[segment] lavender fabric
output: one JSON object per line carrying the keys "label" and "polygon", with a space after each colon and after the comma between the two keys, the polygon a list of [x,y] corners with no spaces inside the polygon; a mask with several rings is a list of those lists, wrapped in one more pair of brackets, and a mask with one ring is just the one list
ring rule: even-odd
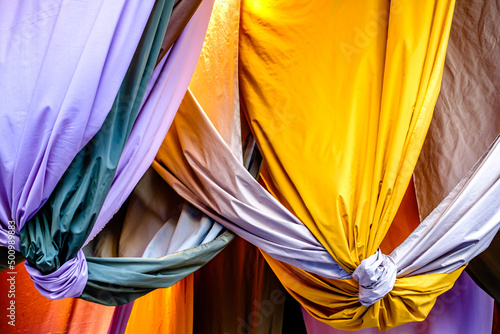
{"label": "lavender fabric", "polygon": [[100,128],[112,105],[150,14],[155,0],[79,1],[47,0],[0,1],[0,222],[0,244],[7,245],[7,221],[14,220],[19,231],[27,220],[42,206],[77,153]]}
{"label": "lavender fabric", "polygon": [[87,240],[86,244],[95,237],[122,205],[140,179],[151,165],[158,150],[161,145],[187,89],[199,57],[212,11],[214,0],[205,0],[201,4],[170,51],[157,66],[150,81],[143,104],[123,152],[118,167],[113,183],[92,231]]}
{"label": "lavender fabric", "polygon": [[[149,83],[144,100],[120,159],[113,183],[97,220],[87,242],[100,231],[118,209],[140,178],[150,165],[170,125],[188,86],[199,56],[210,17],[213,1],[208,0],[202,4],[170,51],[157,66]],[[87,263],[82,251],[80,250],[77,257],[67,262],[59,269],[49,275],[42,275],[28,265],[26,266],[40,293],[48,298],[55,299],[80,296],[87,282]],[[120,195],[121,201],[116,199]],[[104,219],[102,213],[107,214]]]}
{"label": "lavender fabric", "polygon": [[134,301],[130,302],[130,303],[122,305],[115,307],[112,320],[110,326],[108,330],[108,334],[124,334],[126,330],[127,325],[132,309],[133,309]]}
{"label": "lavender fabric", "polygon": [[45,275],[41,273],[35,268],[31,267],[27,261],[25,263],[25,267],[31,278],[35,282],[35,286],[40,293],[47,298],[52,299],[58,299],[76,297],[80,296],[84,288],[87,281],[87,263],[82,250],[80,250],[75,258],[73,258],[63,264],[60,268],[53,272]]}

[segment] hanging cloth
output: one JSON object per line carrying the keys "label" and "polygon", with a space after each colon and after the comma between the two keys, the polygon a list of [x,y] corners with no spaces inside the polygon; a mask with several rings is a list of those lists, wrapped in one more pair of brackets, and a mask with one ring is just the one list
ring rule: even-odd
{"label": "hanging cloth", "polygon": [[[0,132],[0,244],[7,245],[9,221],[14,221],[17,233],[45,202],[76,155],[99,130],[112,107],[114,100],[121,85],[154,5],[154,0],[138,1],[120,0],[116,2],[41,0],[42,1],[4,2],[0,5]],[[15,248],[19,249],[19,239],[15,236]]]}

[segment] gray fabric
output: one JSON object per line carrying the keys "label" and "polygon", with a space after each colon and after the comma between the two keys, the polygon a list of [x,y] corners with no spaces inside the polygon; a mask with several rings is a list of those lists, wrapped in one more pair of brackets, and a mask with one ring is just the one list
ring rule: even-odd
{"label": "gray fabric", "polygon": [[93,302],[106,305],[123,305],[144,295],[158,288],[166,288],[171,286],[203,266],[220,252],[234,237],[233,233],[227,231],[213,241],[179,252],[155,259],[139,258],[101,258],[87,257],[88,267],[88,281],[84,291],[80,298]]}
{"label": "gray fabric", "polygon": [[230,150],[197,102],[193,95],[188,91],[153,165],[155,169],[171,186],[180,195],[210,217],[274,258],[310,272],[329,278],[346,278],[350,276],[331,256],[302,222],[288,210],[252,177]]}
{"label": "gray fabric", "polygon": [[465,265],[473,258],[488,247],[500,227],[500,137],[497,138],[493,144],[464,179],[457,186],[399,247],[394,250],[390,255],[396,263],[398,268],[398,277],[437,273],[449,273]]}

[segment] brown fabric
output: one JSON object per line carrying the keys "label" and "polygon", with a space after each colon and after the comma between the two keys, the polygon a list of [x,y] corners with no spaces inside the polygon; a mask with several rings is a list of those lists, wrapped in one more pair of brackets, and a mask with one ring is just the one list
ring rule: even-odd
{"label": "brown fabric", "polygon": [[174,5],[174,6],[170,20],[168,24],[167,29],[158,58],[157,65],[170,49],[181,33],[199,6],[202,0],[177,0]]}
{"label": "brown fabric", "polygon": [[[457,184],[481,156],[500,132],[500,93],[498,89],[500,85],[500,43],[497,42],[500,37],[500,26],[497,21],[500,16],[500,4],[496,1],[458,0],[456,4],[443,76],[441,92],[437,102],[433,118],[414,175],[417,196],[421,218],[425,218]],[[484,290],[496,299],[500,301],[500,259],[498,251],[500,247],[500,239],[498,235],[487,250],[471,261],[467,271]]]}
{"label": "brown fabric", "polygon": [[150,241],[162,226],[171,218],[179,215],[184,201],[151,167],[142,178],[134,189],[128,200],[124,204],[119,211],[99,234],[89,244],[86,249],[87,253],[97,257],[141,257]]}
{"label": "brown fabric", "polygon": [[500,332],[500,303],[497,301],[496,301],[494,306],[493,323],[492,330],[492,334],[499,334]]}
{"label": "brown fabric", "polygon": [[415,184],[421,218],[425,218],[459,182],[486,150],[500,132],[500,94],[498,89],[500,85],[500,64],[499,60],[500,50],[500,26],[497,21],[500,16],[500,5],[499,1],[457,0],[456,4],[447,52],[440,94],[435,109],[434,115],[415,170]]}
{"label": "brown fabric", "polygon": [[281,333],[285,295],[285,291],[257,248],[240,238],[239,237],[215,258],[195,273],[194,292],[194,333],[198,334],[211,333],[270,333],[277,334]]}

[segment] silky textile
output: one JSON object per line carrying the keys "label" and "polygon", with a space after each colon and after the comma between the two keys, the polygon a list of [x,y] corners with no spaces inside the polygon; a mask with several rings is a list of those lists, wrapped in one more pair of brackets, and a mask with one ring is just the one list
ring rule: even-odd
{"label": "silky textile", "polygon": [[[61,300],[51,300],[41,296],[34,286],[23,264],[20,264],[13,269],[0,274],[0,302],[2,321],[0,321],[0,332],[12,334],[31,333],[35,334],[58,333],[84,334],[89,333],[106,333],[110,325],[115,307],[99,305],[82,300],[68,298]],[[10,312],[8,308],[11,301],[15,301],[15,327],[8,323],[12,319],[7,317]],[[13,276],[15,284],[15,296],[8,294]]]}
{"label": "silky textile", "polygon": [[138,1],[121,0],[113,2],[99,1],[28,0],[20,2],[3,1],[0,5],[0,106],[0,244],[7,245],[7,225],[9,220],[14,220],[18,232],[44,203],[75,156],[99,130],[110,110],[140,39],[154,3],[154,0]]}
{"label": "silky textile", "polygon": [[161,177],[181,196],[210,217],[235,233],[278,259],[329,277],[342,277],[348,274],[334,262],[332,258],[311,234],[303,224],[299,221],[263,188],[245,168],[236,156],[232,153],[197,102],[189,90],[181,105],[174,121],[152,165]]}
{"label": "silky textile", "polygon": [[86,262],[81,248],[89,235],[112,183],[120,157],[136,119],[159,53],[161,45],[172,9],[173,1],[160,0],[156,3],[124,81],[111,110],[102,127],[96,135],[77,155],[45,204],[25,225],[20,232],[20,249],[27,260],[27,269],[40,292],[47,297],[54,299],[79,296],[83,290],[86,280]]}
{"label": "silky textile", "polygon": [[[425,218],[464,176],[500,132],[500,114],[498,107],[500,100],[498,89],[500,85],[500,65],[498,61],[500,45],[497,41],[500,35],[500,27],[497,22],[500,14],[500,5],[493,1],[464,1],[457,1],[443,75],[443,83],[429,131],[415,170],[415,181],[421,216]],[[500,258],[497,253],[500,246],[500,236],[496,236],[489,248],[471,261],[467,269],[472,278],[488,293],[498,301],[500,297]]]}
{"label": "silky textile", "polygon": [[[290,2],[243,1],[240,41],[240,88],[243,108],[267,165],[267,173],[261,175],[268,189],[303,222],[339,265],[348,273],[353,273],[364,260],[376,255],[406,190],[427,131],[439,90],[454,2],[375,1],[368,4],[323,1],[315,2],[298,1]],[[450,288],[461,271],[397,279],[391,292],[368,308],[360,306],[358,296],[358,283],[353,280],[329,281],[268,258],[271,266],[286,287],[311,314],[335,327],[350,329],[375,326],[385,330],[406,322],[425,319],[437,296]],[[379,278],[372,277],[377,286],[392,283],[382,278],[391,265],[381,265]]]}
{"label": "silky textile", "polygon": [[[391,334],[422,334],[465,333],[486,334],[497,333],[492,331],[492,327],[493,303],[490,297],[478,287],[465,272],[458,279],[453,288],[438,297],[436,303],[426,319],[421,322],[408,323],[386,331],[381,331],[375,328],[367,328],[354,332],[361,334],[380,334],[384,333]],[[313,318],[311,315],[304,311],[303,314],[307,329],[307,334],[348,334],[353,332],[349,331],[339,330],[331,327]]]}
{"label": "silky textile", "polygon": [[146,95],[139,114],[122,153],[113,182],[92,231],[87,239],[87,243],[102,229],[130,194],[153,161],[186,92],[200,53],[213,6],[213,0],[202,2],[185,28],[170,50],[156,66],[146,91]]}

